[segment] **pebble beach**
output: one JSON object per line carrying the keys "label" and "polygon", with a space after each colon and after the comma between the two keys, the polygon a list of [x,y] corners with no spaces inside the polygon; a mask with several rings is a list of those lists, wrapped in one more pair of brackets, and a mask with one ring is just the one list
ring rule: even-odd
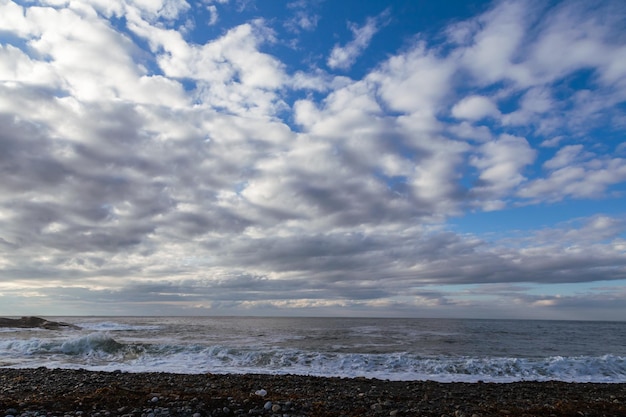
{"label": "pebble beach", "polygon": [[443,383],[427,381],[392,381],[362,378],[333,378],[292,375],[237,374],[192,374],[103,372],[42,368],[32,369],[0,369],[0,416],[135,417],[180,416],[196,417],[219,416],[279,416],[283,417],[396,416],[474,417],[481,416],[626,416],[626,384],[614,383],[607,384],[551,382],[480,383]]}

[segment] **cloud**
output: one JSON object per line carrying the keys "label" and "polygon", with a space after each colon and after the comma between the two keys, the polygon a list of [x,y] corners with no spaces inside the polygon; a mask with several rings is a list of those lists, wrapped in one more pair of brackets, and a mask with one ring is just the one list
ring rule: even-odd
{"label": "cloud", "polygon": [[509,135],[504,135],[496,140],[481,145],[478,154],[471,159],[471,164],[479,170],[479,182],[475,188],[477,194],[492,197],[503,196],[526,180],[522,172],[525,167],[533,162],[537,152],[532,149],[526,139]]}
{"label": "cloud", "polygon": [[[478,17],[452,25],[446,31],[450,44],[455,46],[450,56],[473,80],[477,85],[485,88],[496,86],[496,92],[490,91],[490,97],[497,97],[499,101],[513,100],[518,102],[517,108],[502,115],[502,123],[515,126],[533,126],[538,133],[555,135],[558,129],[566,129],[570,134],[606,124],[608,119],[614,116],[615,103],[623,101],[626,91],[625,86],[618,81],[624,73],[624,68],[618,61],[624,49],[619,30],[623,7],[612,1],[594,3],[594,7],[583,1],[560,2],[550,9],[536,2],[503,1],[494,3],[494,7]],[[589,89],[598,88],[602,90],[603,100],[596,102],[585,87],[576,92],[570,83],[585,82]],[[586,125],[580,125],[579,120],[586,120]]]}
{"label": "cloud", "polygon": [[327,65],[332,69],[341,69],[345,70],[351,67],[357,59],[369,45],[371,40],[384,24],[383,20],[387,15],[389,11],[385,11],[376,17],[370,17],[363,26],[359,27],[353,23],[349,23],[348,26],[355,38],[343,46],[335,45],[330,54],[327,60]]}
{"label": "cloud", "polygon": [[525,84],[530,81],[530,74],[524,65],[516,63],[519,59],[518,55],[525,33],[525,27],[533,13],[532,6],[526,7],[522,2],[504,1],[499,3],[492,9],[472,21],[467,22],[448,32],[452,39],[456,41],[462,40],[463,47],[456,51],[463,66],[465,66],[479,83],[486,85],[503,80],[510,80]]}
{"label": "cloud", "polygon": [[209,12],[210,16],[209,21],[206,23],[211,26],[216,24],[218,20],[219,16],[218,14],[217,7],[214,5],[209,5],[208,4],[207,9]]}
{"label": "cloud", "polygon": [[311,2],[300,0],[297,1],[294,1],[287,4],[288,9],[293,10],[293,16],[285,22],[285,26],[291,31],[295,32],[299,32],[300,30],[311,31],[315,30],[321,17],[313,11],[319,2],[317,1]]}
{"label": "cloud", "polygon": [[573,164],[586,156],[581,154],[583,149],[583,145],[577,144],[579,145],[572,145],[566,146],[558,150],[558,151],[554,157],[543,164],[544,167],[551,170],[561,168]]}
{"label": "cloud", "polygon": [[492,116],[498,117],[500,113],[497,107],[489,98],[482,96],[471,96],[463,99],[452,108],[452,114],[455,118],[473,120],[479,120],[485,117]]}
{"label": "cloud", "polygon": [[392,56],[367,75],[366,80],[374,83],[377,87],[377,92],[383,104],[391,110],[403,113],[407,117],[398,119],[399,123],[408,125],[416,131],[425,131],[432,132],[438,130],[438,121],[436,116],[446,108],[450,92],[449,88],[457,68],[454,61],[440,57],[436,51],[429,50],[424,42],[417,42],[413,47],[404,53]]}
{"label": "cloud", "polygon": [[[565,2],[552,9],[515,1],[499,2],[479,16],[443,29],[444,44],[422,34],[359,77],[348,71],[385,23],[385,13],[351,28],[354,38],[336,46],[327,63],[330,69],[346,69],[346,76],[337,76],[320,68],[296,67],[275,51],[286,21],[255,19],[224,27],[217,35],[200,40],[183,28],[192,6],[185,2],[88,3],[77,1],[50,7],[3,2],[0,6],[0,24],[10,36],[0,37],[0,262],[2,299],[36,300],[48,312],[60,298],[79,314],[98,304],[104,313],[117,302],[121,311],[169,311],[202,312],[343,311],[411,314],[479,311],[481,297],[489,298],[496,311],[515,299],[520,312],[533,305],[551,308],[596,300],[586,295],[557,299],[554,294],[532,295],[528,287],[626,279],[624,223],[620,213],[591,215],[548,226],[538,223],[518,235],[515,223],[505,224],[497,237],[462,232],[449,224],[473,211],[506,210],[517,206],[600,198],[620,200],[619,189],[626,179],[626,164],[613,140],[623,112],[622,49],[612,3],[594,12],[578,2]],[[557,62],[545,52],[557,48],[582,48]],[[310,22],[299,22],[301,30],[315,30],[313,15]],[[606,299],[608,292],[596,290],[597,300]],[[293,7],[285,20],[293,18],[301,8]],[[463,286],[481,287],[464,294]]]}
{"label": "cloud", "polygon": [[[532,180],[519,191],[520,197],[551,201],[557,201],[567,198],[595,198],[605,196],[608,188],[612,185],[623,182],[626,177],[626,159],[602,157],[593,159],[579,164],[565,166],[551,171],[547,177]],[[556,164],[553,160],[552,165]]]}

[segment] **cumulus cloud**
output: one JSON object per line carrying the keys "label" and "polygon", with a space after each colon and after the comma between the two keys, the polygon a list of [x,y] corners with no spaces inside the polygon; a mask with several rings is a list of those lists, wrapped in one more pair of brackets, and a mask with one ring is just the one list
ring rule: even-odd
{"label": "cumulus cloud", "polygon": [[[584,198],[601,197],[605,195],[607,190],[611,185],[623,182],[626,177],[626,160],[619,158],[609,158],[603,157],[589,160],[578,164],[565,166],[555,169],[546,177],[533,180],[518,192],[521,197],[551,201],[558,201],[568,197],[573,198]],[[561,159],[568,157],[560,155]]]}
{"label": "cumulus cloud", "polygon": [[504,135],[496,140],[481,145],[478,154],[471,159],[471,164],[479,170],[479,182],[475,188],[477,193],[492,197],[503,196],[526,180],[522,173],[523,169],[534,161],[537,152],[532,149],[525,138],[508,135]]}
{"label": "cumulus cloud", "polygon": [[[6,279],[0,284],[1,299],[25,299],[29,293],[50,309],[53,296],[85,313],[90,305],[119,306],[121,315],[135,310],[138,303],[151,311],[193,312],[292,311],[389,309],[406,315],[428,306],[443,315],[446,308],[478,308],[472,299],[488,292],[518,303],[520,309],[533,305],[549,308],[585,300],[530,294],[523,286],[626,280],[624,221],[620,214],[599,214],[525,231],[523,236],[504,230],[498,238],[456,230],[446,222],[477,210],[504,210],[517,206],[596,198],[621,198],[616,187],[626,182],[626,162],[598,129],[613,137],[626,95],[616,17],[606,12],[620,8],[610,1],[596,12],[577,2],[565,2],[552,9],[516,1],[499,2],[479,16],[444,28],[445,44],[437,44],[423,35],[386,58],[360,78],[334,75],[318,68],[294,68],[272,50],[286,24],[257,18],[228,27],[211,38],[194,41],[183,27],[193,6],[183,1],[135,2],[68,2],[54,6],[1,2],[0,26],[12,36],[0,38],[0,271]],[[353,38],[336,46],[327,62],[329,68],[349,70],[385,23],[385,13],[351,29]],[[205,2],[212,23],[221,25],[214,2]],[[472,295],[441,288],[480,285]],[[576,53],[556,59],[545,51],[575,49]],[[317,21],[309,14],[310,21],[297,23],[302,30],[315,30]],[[293,5],[289,19],[306,9]],[[577,94],[568,94],[576,83],[585,85]]]}
{"label": "cumulus cloud", "polygon": [[498,116],[500,113],[496,106],[489,98],[482,96],[471,96],[463,99],[452,108],[452,115],[457,118],[462,119],[475,120],[479,120],[485,117],[492,116]]}

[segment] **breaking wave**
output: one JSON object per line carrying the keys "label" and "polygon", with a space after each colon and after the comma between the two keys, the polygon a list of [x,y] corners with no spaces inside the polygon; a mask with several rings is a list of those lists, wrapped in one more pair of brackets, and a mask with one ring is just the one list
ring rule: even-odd
{"label": "breaking wave", "polygon": [[626,357],[610,355],[565,357],[557,356],[542,358],[474,357],[423,357],[408,353],[379,354],[368,353],[319,352],[294,349],[262,348],[256,349],[219,346],[121,343],[105,332],[90,334],[65,340],[7,340],[0,342],[0,354],[5,362],[2,366],[23,367],[42,366],[64,368],[82,368],[96,370],[121,370],[131,372],[160,371],[180,373],[252,373],[293,374],[348,377],[362,377],[398,380],[433,380],[445,382],[459,381],[466,382],[509,382],[525,380],[541,381],[556,380],[571,382],[626,382]]}

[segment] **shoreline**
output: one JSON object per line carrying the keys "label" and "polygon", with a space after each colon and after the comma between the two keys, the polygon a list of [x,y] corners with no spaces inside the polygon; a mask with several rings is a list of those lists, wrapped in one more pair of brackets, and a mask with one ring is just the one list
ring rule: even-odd
{"label": "shoreline", "polygon": [[551,381],[541,382],[478,383],[419,381],[391,381],[378,379],[258,374],[193,374],[112,372],[42,368],[30,369],[0,368],[0,416],[24,416],[139,417],[184,416],[195,417],[218,416],[288,416],[292,417],[389,416],[479,417],[490,416],[626,416],[626,383],[575,383]]}

